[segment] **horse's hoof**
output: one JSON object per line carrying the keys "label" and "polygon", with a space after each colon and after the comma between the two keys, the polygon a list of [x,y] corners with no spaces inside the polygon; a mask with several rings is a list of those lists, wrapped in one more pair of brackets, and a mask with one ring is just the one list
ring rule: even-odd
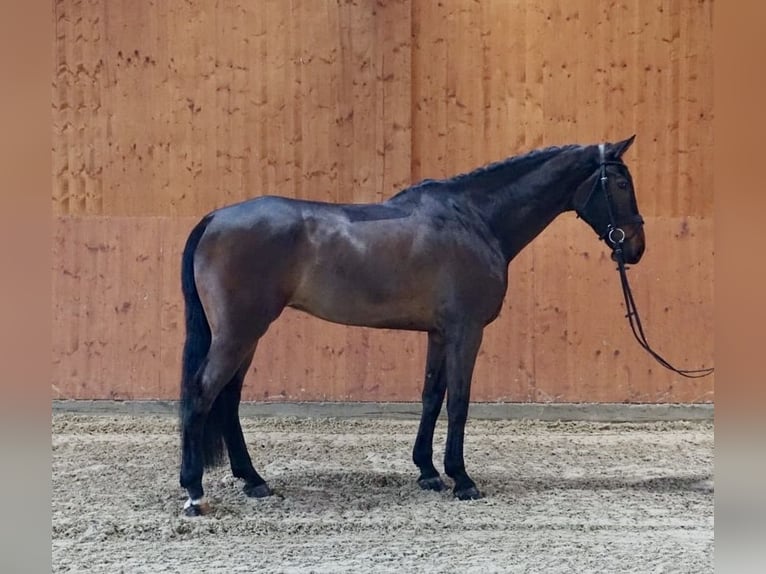
{"label": "horse's hoof", "polygon": [[273,495],[273,492],[266,482],[256,485],[252,485],[246,484],[243,489],[245,493],[248,497],[259,498],[264,498]]}
{"label": "horse's hoof", "polygon": [[428,478],[422,478],[418,480],[418,484],[422,490],[429,490],[439,492],[444,490],[447,488],[445,484],[439,476]]}
{"label": "horse's hoof", "polygon": [[183,509],[185,516],[192,517],[196,517],[201,516],[209,512],[210,508],[207,502],[203,500],[195,500],[187,499]]}
{"label": "horse's hoof", "polygon": [[483,498],[482,493],[474,486],[473,486],[460,490],[454,490],[454,495],[456,499],[463,500],[477,500]]}
{"label": "horse's hoof", "polygon": [[202,516],[203,513],[201,508],[196,505],[191,505],[184,508],[184,515],[188,517],[195,517]]}

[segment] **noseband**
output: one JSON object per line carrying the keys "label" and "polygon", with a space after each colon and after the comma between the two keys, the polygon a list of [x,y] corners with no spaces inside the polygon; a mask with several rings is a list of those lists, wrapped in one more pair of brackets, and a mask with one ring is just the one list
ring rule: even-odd
{"label": "noseband", "polygon": [[604,144],[599,144],[599,152],[600,156],[599,167],[599,177],[595,180],[591,189],[582,202],[575,206],[575,210],[578,216],[587,221],[585,215],[585,211],[599,185],[604,194],[606,202],[609,219],[609,223],[605,231],[598,236],[600,240],[608,239],[614,248],[625,241],[626,235],[621,226],[631,224],[639,224],[643,225],[644,221],[641,215],[637,213],[626,217],[617,221],[614,214],[612,195],[607,184],[608,180],[606,169],[608,165],[620,166],[625,169],[625,164],[619,161],[610,160],[606,160]]}

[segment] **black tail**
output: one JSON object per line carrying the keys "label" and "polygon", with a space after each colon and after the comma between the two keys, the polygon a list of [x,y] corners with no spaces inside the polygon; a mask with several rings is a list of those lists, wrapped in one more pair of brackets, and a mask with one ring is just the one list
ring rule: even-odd
{"label": "black tail", "polygon": [[[205,363],[211,342],[211,331],[197,291],[194,275],[194,256],[198,245],[211,219],[210,214],[199,222],[189,235],[183,252],[181,266],[181,282],[185,305],[186,340],[183,351],[180,402],[180,419],[183,433],[184,422],[200,392],[198,374]],[[223,461],[224,447],[222,429],[222,419],[219,406],[219,401],[215,401],[204,424],[203,445],[204,463],[206,467],[215,466]]]}

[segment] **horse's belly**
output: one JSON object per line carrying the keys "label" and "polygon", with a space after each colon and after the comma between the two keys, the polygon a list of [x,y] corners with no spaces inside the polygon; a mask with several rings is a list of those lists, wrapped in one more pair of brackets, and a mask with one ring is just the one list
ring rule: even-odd
{"label": "horse's belly", "polygon": [[379,328],[421,331],[430,331],[434,326],[433,322],[427,314],[411,314],[407,309],[393,310],[389,308],[374,308],[367,306],[363,308],[359,307],[347,306],[342,307],[330,305],[325,302],[315,305],[311,304],[307,305],[296,302],[289,305],[290,307],[304,311],[314,316],[334,323],[346,325]]}
{"label": "horse's belly", "polygon": [[403,268],[397,269],[369,269],[362,266],[347,270],[340,265],[306,274],[293,294],[288,305],[329,321],[351,325],[418,330],[427,330],[432,327],[436,300],[433,285],[414,270]]}

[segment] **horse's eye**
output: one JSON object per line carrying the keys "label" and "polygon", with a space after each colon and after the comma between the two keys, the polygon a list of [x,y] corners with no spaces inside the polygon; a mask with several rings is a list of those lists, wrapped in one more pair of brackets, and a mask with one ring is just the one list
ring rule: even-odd
{"label": "horse's eye", "polygon": [[618,182],[618,188],[622,189],[626,189],[628,184],[626,183],[628,182],[623,180]]}

